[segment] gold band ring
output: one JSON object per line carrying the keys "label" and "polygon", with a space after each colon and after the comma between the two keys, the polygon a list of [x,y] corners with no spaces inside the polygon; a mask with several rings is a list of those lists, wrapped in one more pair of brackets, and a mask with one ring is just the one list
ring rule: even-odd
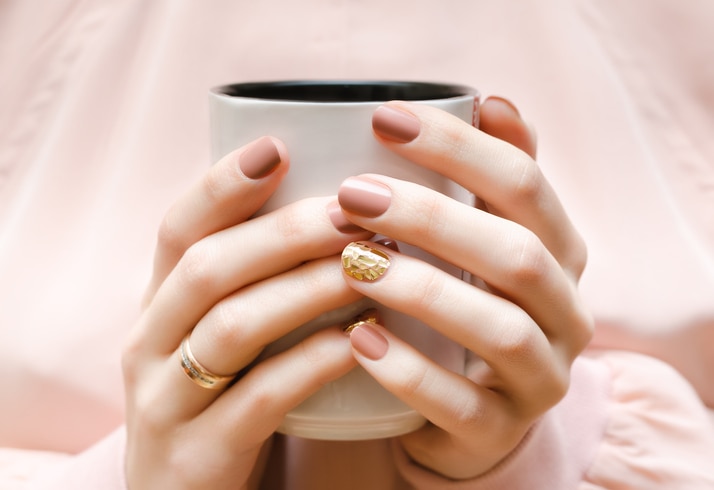
{"label": "gold band ring", "polygon": [[343,331],[347,334],[349,334],[356,328],[365,324],[376,324],[380,322],[378,311],[375,309],[369,309],[360,314],[349,321],[346,326],[343,327]]}
{"label": "gold band ring", "polygon": [[230,383],[234,379],[234,375],[225,376],[212,373],[200,364],[193,355],[189,344],[190,334],[183,339],[180,347],[179,354],[182,369],[191,381],[204,388],[216,390],[222,389]]}

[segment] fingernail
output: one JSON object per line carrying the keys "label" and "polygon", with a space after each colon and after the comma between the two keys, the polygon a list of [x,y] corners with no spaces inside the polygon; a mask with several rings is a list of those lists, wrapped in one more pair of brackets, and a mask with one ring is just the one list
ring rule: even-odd
{"label": "fingernail", "polygon": [[509,100],[502,97],[496,96],[490,96],[489,100],[497,102],[502,108],[504,110],[511,113],[514,116],[520,119],[521,115],[515,105]]}
{"label": "fingernail", "polygon": [[376,280],[380,277],[385,274],[390,264],[389,256],[381,250],[371,247],[363,242],[352,242],[343,249],[341,260],[344,271],[350,276],[358,280],[371,282]]}
{"label": "fingernail", "polygon": [[351,319],[343,329],[344,332],[348,334],[352,332],[351,331],[365,323],[370,323],[375,324],[379,322],[379,315],[378,311],[374,308],[370,308],[352,319]]}
{"label": "fingernail", "polygon": [[281,160],[280,153],[275,145],[269,137],[263,137],[256,141],[240,155],[239,164],[241,170],[245,176],[251,179],[258,179],[269,175],[277,166]]}
{"label": "fingernail", "polygon": [[345,210],[362,216],[371,218],[376,217],[384,213],[389,207],[391,203],[391,190],[385,185],[376,181],[362,177],[350,177],[343,182],[338,192],[338,200],[341,207]]}
{"label": "fingernail", "polygon": [[419,135],[421,127],[420,122],[414,115],[405,111],[394,108],[390,106],[383,105],[376,109],[373,114],[372,121],[373,130],[382,137],[398,143],[407,143],[413,140]]}
{"label": "fingernail", "polygon": [[346,234],[364,232],[364,229],[347,220],[343,212],[341,207],[337,201],[331,201],[327,207],[327,213],[334,227],[339,231]]}
{"label": "fingernail", "polygon": [[376,243],[380,244],[388,248],[397,252],[399,252],[399,248],[398,243],[397,241],[390,238],[385,238],[383,239],[377,240]]}
{"label": "fingernail", "polygon": [[350,342],[354,349],[362,355],[372,360],[380,360],[387,352],[389,345],[388,341],[374,326],[367,322],[365,322],[353,329],[350,334]]}

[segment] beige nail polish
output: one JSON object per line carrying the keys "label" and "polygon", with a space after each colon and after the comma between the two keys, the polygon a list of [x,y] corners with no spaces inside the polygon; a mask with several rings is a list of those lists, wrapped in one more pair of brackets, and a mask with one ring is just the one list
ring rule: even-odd
{"label": "beige nail polish", "polygon": [[404,110],[385,105],[375,109],[372,121],[374,131],[383,137],[398,143],[407,143],[415,139],[419,134],[421,130],[421,125],[419,119],[412,114]]}
{"label": "beige nail polish", "polygon": [[263,137],[256,141],[248,148],[244,152],[240,157],[239,162],[240,167],[245,176],[251,179],[258,179],[269,175],[278,165],[281,161],[280,153],[275,145],[269,137]]}
{"label": "beige nail polish", "polygon": [[371,218],[377,217],[385,213],[389,208],[391,201],[391,190],[384,184],[365,177],[351,177],[343,181],[338,192],[338,200],[341,207],[347,211],[352,213]]}
{"label": "beige nail polish", "polygon": [[342,265],[345,272],[352,277],[361,281],[375,281],[386,272],[390,264],[389,256],[384,252],[376,248],[370,246],[363,242],[352,242],[345,247],[342,254]]}
{"label": "beige nail polish", "polygon": [[328,216],[334,227],[342,233],[364,233],[366,230],[354,224],[347,219],[342,211],[342,209],[337,201],[334,201],[328,204],[327,209]]}

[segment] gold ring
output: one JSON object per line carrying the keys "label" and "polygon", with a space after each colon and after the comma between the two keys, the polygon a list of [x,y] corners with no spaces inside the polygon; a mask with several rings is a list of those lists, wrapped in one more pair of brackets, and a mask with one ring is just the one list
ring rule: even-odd
{"label": "gold ring", "polygon": [[356,328],[362,325],[367,324],[376,324],[380,322],[378,311],[375,309],[369,309],[360,314],[349,321],[345,327],[343,327],[343,332],[349,334]]}
{"label": "gold ring", "polygon": [[204,388],[216,390],[222,389],[230,383],[233,379],[234,375],[227,376],[214,374],[200,364],[193,355],[189,342],[190,334],[183,339],[180,348],[179,355],[183,372],[187,375],[189,379],[198,385]]}

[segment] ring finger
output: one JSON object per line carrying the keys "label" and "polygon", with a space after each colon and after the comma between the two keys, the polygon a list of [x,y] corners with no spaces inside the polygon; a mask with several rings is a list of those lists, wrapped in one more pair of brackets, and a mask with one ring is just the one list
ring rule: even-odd
{"label": "ring finger", "polygon": [[257,210],[276,188],[288,170],[289,156],[284,144],[275,138],[264,137],[232,152],[213,165],[196,186],[178,200],[168,211],[161,225],[154,263],[153,275],[145,299],[149,300],[188,248],[206,236],[246,220]]}
{"label": "ring finger", "polygon": [[[361,293],[390,308],[413,316],[477,354],[487,363],[496,375],[485,381],[484,386],[507,393],[515,400],[537,399],[545,404],[551,400],[546,394],[551,392],[555,398],[562,395],[565,374],[561,368],[565,363],[554,357],[547,337],[527,313],[511,302],[475,287],[432,266],[415,258],[397,253],[371,243],[362,242],[346,246],[345,253],[350,259],[343,261],[349,284]],[[375,281],[360,279],[362,275],[354,272],[362,266],[378,272]],[[379,266],[371,266],[376,262],[381,262]]]}

